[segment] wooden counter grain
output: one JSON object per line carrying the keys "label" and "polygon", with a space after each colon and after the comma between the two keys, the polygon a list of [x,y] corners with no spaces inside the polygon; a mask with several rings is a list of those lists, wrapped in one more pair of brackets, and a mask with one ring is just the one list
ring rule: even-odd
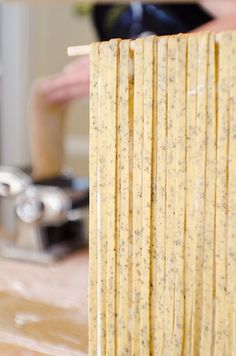
{"label": "wooden counter grain", "polygon": [[51,266],[45,266],[0,259],[0,355],[9,356],[13,355],[22,356],[60,355],[73,356],[87,355],[88,343],[87,287],[88,279],[88,253],[86,250],[75,254],[68,258]]}

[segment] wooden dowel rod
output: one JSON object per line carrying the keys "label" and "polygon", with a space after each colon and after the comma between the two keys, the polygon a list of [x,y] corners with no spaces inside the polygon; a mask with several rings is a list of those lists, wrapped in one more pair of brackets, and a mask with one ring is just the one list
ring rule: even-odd
{"label": "wooden dowel rod", "polygon": [[[67,54],[69,57],[78,56],[82,56],[89,55],[90,53],[90,45],[80,45],[76,46],[71,46],[67,48]],[[130,44],[130,49],[133,50],[134,48],[134,41],[131,41]]]}
{"label": "wooden dowel rod", "polygon": [[[90,54],[90,45],[79,45],[77,46],[69,46],[67,49],[67,54],[69,57],[78,56],[85,56]],[[135,41],[133,40],[131,41],[130,42],[130,49],[133,50],[134,50]],[[217,44],[219,42],[217,36],[215,40]],[[228,32],[227,30],[226,32]]]}
{"label": "wooden dowel rod", "polygon": [[69,57],[78,56],[80,56],[89,55],[90,51],[90,45],[81,45],[77,46],[72,46],[67,48],[67,53]]}

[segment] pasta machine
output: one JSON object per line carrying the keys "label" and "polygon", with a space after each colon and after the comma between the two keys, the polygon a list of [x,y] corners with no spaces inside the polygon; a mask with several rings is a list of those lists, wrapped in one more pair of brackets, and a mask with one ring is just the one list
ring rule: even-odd
{"label": "pasta machine", "polygon": [[64,175],[54,178],[47,179],[39,181],[33,181],[31,176],[16,168],[12,167],[0,167],[0,196],[2,202],[7,201],[11,203],[14,219],[14,230],[12,238],[6,238],[6,236],[1,236],[0,254],[5,257],[21,260],[38,262],[43,263],[49,263],[63,257],[70,252],[87,245],[88,241],[87,235],[88,207],[88,180],[77,179]]}

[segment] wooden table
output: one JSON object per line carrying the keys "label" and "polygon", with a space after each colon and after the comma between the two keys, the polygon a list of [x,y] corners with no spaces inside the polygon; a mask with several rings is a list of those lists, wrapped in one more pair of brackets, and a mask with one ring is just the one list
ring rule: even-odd
{"label": "wooden table", "polygon": [[88,281],[88,251],[86,250],[75,254],[68,258],[51,266],[45,266],[0,259],[0,355],[8,356],[28,356],[49,355],[62,356],[87,355],[88,343],[87,287]]}

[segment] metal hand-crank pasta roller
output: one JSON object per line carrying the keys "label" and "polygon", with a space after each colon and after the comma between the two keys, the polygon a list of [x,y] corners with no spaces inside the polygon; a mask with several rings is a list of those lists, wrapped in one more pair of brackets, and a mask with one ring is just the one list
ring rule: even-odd
{"label": "metal hand-crank pasta roller", "polygon": [[88,195],[88,188],[83,181],[63,176],[46,181],[35,182],[26,174],[18,169],[10,167],[0,167],[0,196],[4,199],[9,199],[13,200],[14,212],[15,219],[14,236],[12,240],[3,240],[0,250],[2,256],[19,260],[30,261],[44,263],[49,263],[63,257],[70,252],[87,245]]}

